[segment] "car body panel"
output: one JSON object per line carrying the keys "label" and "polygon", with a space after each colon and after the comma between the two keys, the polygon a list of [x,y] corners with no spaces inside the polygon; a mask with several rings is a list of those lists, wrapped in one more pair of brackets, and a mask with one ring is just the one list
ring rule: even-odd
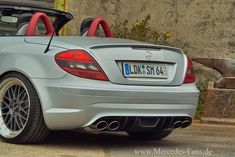
{"label": "car body panel", "polygon": [[18,71],[26,75],[31,78],[59,78],[64,76],[65,72],[60,69],[56,64],[54,60],[54,57],[53,52],[54,50],[54,54],[59,51],[65,50],[64,49],[56,47],[53,48],[53,51],[51,48],[51,53],[45,54],[43,53],[46,48],[46,46],[45,45],[35,44],[29,44],[25,43],[24,39],[26,38],[22,37],[16,37],[13,39],[10,37],[0,37],[1,38],[2,38],[2,42],[0,44],[1,49],[0,50],[0,74],[2,74],[8,71]]}
{"label": "car body panel", "polygon": [[[107,39],[99,38],[75,37],[55,37],[51,45],[54,46],[59,46],[63,45],[67,49],[83,49],[90,53],[96,60],[109,78],[112,83],[122,84],[145,85],[165,85],[170,86],[181,85],[184,79],[184,75],[186,71],[187,64],[187,60],[186,56],[182,52],[182,50],[170,47],[150,44],[129,40],[111,38]],[[164,63],[169,65],[169,79],[134,79],[130,78],[128,79],[123,76],[122,62],[129,61],[148,63]],[[39,38],[28,38],[25,40],[29,43],[45,44],[47,43]],[[146,53],[151,52],[151,59],[146,58]]]}
{"label": "car body panel", "polygon": [[[40,99],[44,120],[49,129],[54,130],[84,128],[91,125],[100,118],[109,116],[134,117],[181,117],[192,118],[195,114],[198,102],[199,92],[194,83],[184,84],[185,75],[187,70],[188,63],[188,59],[181,49],[165,46],[150,44],[131,40],[111,38],[85,37],[37,36],[13,36],[1,36],[0,49],[0,77],[9,72],[17,72],[22,74],[30,80],[37,92]],[[70,50],[83,50],[90,54],[108,77],[108,81],[102,81],[87,79],[75,76],[66,72],[59,67],[55,60],[55,55],[61,52]],[[169,65],[169,77],[166,79],[126,78],[123,73],[123,62],[158,63],[163,63]],[[45,54],[45,50],[49,46],[49,50]],[[61,12],[56,13],[70,16]],[[26,8],[22,7],[17,9],[23,10]],[[38,10],[32,7],[33,12]],[[47,12],[49,11],[41,9],[41,11]],[[0,10],[2,9],[0,4]]]}
{"label": "car body panel", "polygon": [[198,91],[194,84],[190,84],[172,87],[158,86],[144,86],[122,85],[114,84],[110,82],[107,82],[83,79],[67,74],[64,78],[47,80],[48,79],[34,79],[32,80],[36,86],[38,91],[42,95],[40,95],[43,106],[45,121],[48,127],[53,130],[70,129],[74,129],[88,126],[98,119],[105,116],[143,116],[147,117],[166,116],[184,116],[193,117],[196,110],[199,92]]}
{"label": "car body panel", "polygon": [[[109,73],[111,69],[118,70],[118,65],[112,59],[116,57],[118,61],[126,58],[129,60],[144,59],[146,52],[132,52],[129,47],[113,48],[101,49],[94,51],[91,47],[102,45],[125,45],[134,46],[132,45],[152,46],[152,44],[143,43],[120,39],[104,39],[80,37],[81,38],[68,37],[68,43],[65,37],[55,37],[52,42],[48,53],[43,54],[50,37],[17,37],[13,39],[10,37],[1,37],[5,39],[0,44],[0,68],[0,74],[9,71],[17,71],[23,73],[31,80],[39,94],[43,110],[45,122],[49,129],[55,130],[66,129],[73,129],[81,127],[86,127],[102,116],[163,116],[186,116],[193,117],[195,113],[198,99],[198,91],[194,84],[182,85],[184,74],[180,77],[178,86],[171,86],[165,86],[159,82],[154,85],[147,83],[145,85],[134,82],[128,84],[128,82],[115,82],[115,77],[120,79],[120,74]],[[54,55],[59,52],[67,50],[68,49],[82,49],[87,51],[95,58],[109,78],[112,82],[90,80],[76,77],[66,73],[58,67],[54,60]],[[186,68],[185,57],[180,51],[163,50],[159,54],[171,54],[170,59],[175,60],[179,59],[179,55],[184,57],[181,61],[185,72]],[[154,59],[164,61],[166,56],[156,55]],[[136,53],[137,54],[123,57],[124,52]],[[77,44],[75,44],[75,39],[77,39]],[[83,40],[84,44],[81,43]]]}

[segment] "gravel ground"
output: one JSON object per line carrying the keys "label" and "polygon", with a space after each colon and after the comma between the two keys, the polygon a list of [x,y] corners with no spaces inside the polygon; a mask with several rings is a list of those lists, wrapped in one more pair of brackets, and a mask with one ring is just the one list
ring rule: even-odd
{"label": "gravel ground", "polygon": [[131,140],[125,133],[112,134],[108,133],[98,134],[80,134],[73,132],[54,132],[45,140],[43,144],[37,145],[15,145],[6,143],[0,140],[0,157],[94,157],[156,157],[160,156],[173,157],[179,157],[177,156],[186,157],[230,157],[235,156],[235,126],[221,125],[213,125],[194,123],[192,126],[186,129],[181,129],[175,130],[167,139],[160,141],[139,141]]}

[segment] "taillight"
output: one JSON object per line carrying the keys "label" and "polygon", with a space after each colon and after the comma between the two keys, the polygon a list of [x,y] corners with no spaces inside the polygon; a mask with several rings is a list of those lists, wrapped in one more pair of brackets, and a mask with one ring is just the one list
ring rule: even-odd
{"label": "taillight", "polygon": [[73,75],[83,78],[91,79],[96,80],[108,81],[108,79],[104,72],[92,56],[89,55],[86,51],[82,50],[67,50],[69,51],[64,51],[59,53],[55,55],[55,60],[56,62],[59,66],[61,68],[65,71]]}
{"label": "taillight", "polygon": [[184,84],[190,83],[194,83],[196,79],[194,71],[192,62],[190,58],[188,58],[187,61],[188,62],[187,69],[184,81]]}

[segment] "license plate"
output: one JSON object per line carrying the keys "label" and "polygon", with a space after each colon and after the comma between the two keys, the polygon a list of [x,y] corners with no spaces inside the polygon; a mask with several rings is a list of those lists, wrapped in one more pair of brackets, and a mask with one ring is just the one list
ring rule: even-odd
{"label": "license plate", "polygon": [[134,78],[152,78],[167,79],[168,77],[168,66],[167,64],[149,63],[142,63],[128,62],[124,62],[123,65],[124,71],[124,75],[125,77]]}

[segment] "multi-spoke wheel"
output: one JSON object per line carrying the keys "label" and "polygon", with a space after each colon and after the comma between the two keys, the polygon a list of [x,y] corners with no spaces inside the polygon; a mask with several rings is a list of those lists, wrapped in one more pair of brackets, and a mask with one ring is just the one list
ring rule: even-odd
{"label": "multi-spoke wheel", "polygon": [[48,130],[44,122],[42,114],[40,102],[37,94],[34,88],[28,79],[22,75],[17,73],[11,73],[4,77],[0,82],[0,134],[3,139],[9,142],[14,143],[32,143],[37,142],[43,139],[48,134]]}
{"label": "multi-spoke wheel", "polygon": [[23,83],[23,82],[16,78],[8,78],[2,82],[3,86],[1,92],[4,94],[0,97],[1,107],[0,117],[1,129],[2,135],[11,138],[16,136],[19,135],[24,128],[27,123],[29,116],[30,103],[29,102],[30,99],[29,96],[27,89]]}

